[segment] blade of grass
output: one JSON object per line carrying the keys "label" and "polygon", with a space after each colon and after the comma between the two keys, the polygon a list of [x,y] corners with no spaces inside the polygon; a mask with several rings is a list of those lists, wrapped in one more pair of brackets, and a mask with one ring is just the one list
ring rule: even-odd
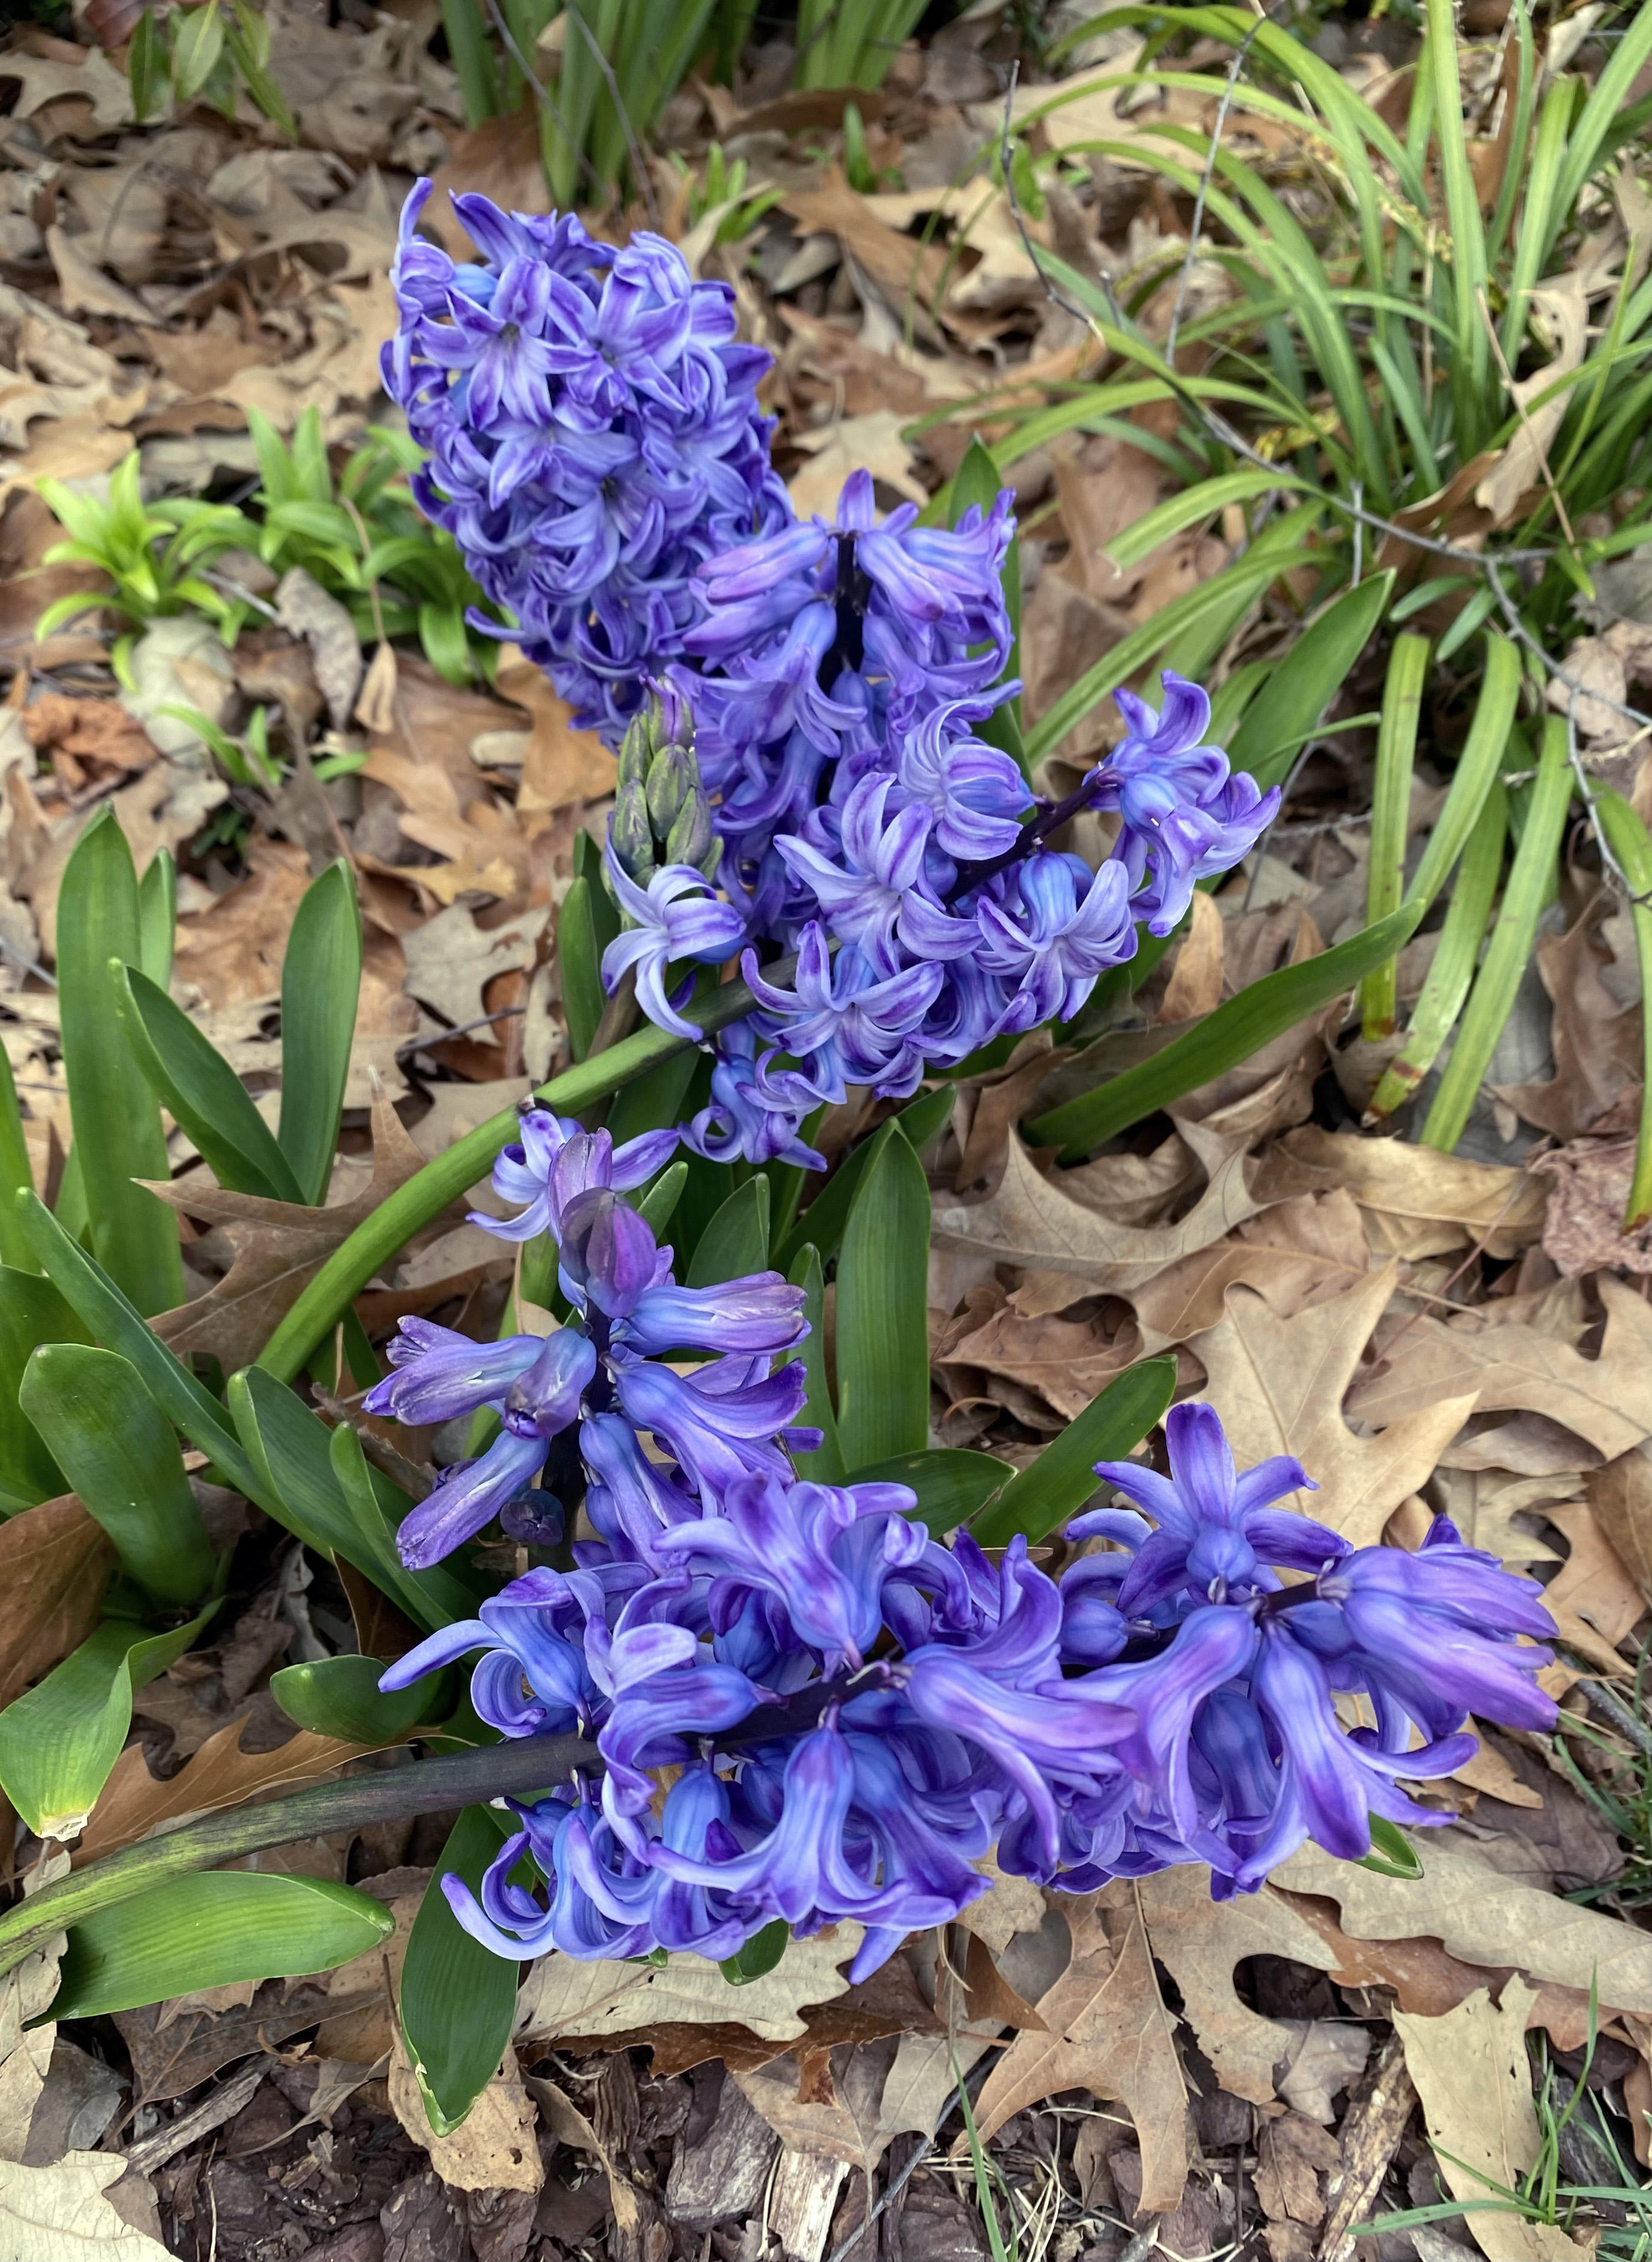
{"label": "blade of grass", "polygon": [[1140,1064],[1025,1125],[1024,1136],[1035,1146],[1060,1145],[1066,1156],[1080,1159],[1143,1118],[1223,1073],[1358,983],[1370,968],[1402,947],[1421,919],[1421,906],[1407,904],[1383,921],[1312,959],[1265,976]]}
{"label": "blade of grass", "polygon": [[1466,463],[1482,445],[1489,423],[1497,421],[1488,407],[1493,384],[1480,306],[1487,285],[1486,245],[1479,201],[1468,155],[1458,59],[1456,20],[1452,0],[1426,0],[1427,34],[1425,66],[1432,74],[1439,167],[1449,227],[1454,313],[1451,385],[1458,461]]}
{"label": "blade of grass", "polygon": [[1406,896],[1427,905],[1432,903],[1472,836],[1486,797],[1497,777],[1507,746],[1519,691],[1521,665],[1519,649],[1511,640],[1493,633],[1486,638],[1486,666],[1480,697],[1449,790]]}
{"label": "blade of grass", "polygon": [[19,1222],[17,1209],[17,1195],[32,1189],[32,1175],[10,1058],[0,1047],[0,1263],[17,1271],[36,1273],[41,1269]]}
{"label": "blade of grass", "polygon": [[1641,982],[1643,1086],[1635,1159],[1624,1221],[1625,1234],[1634,1234],[1652,1219],[1652,836],[1630,803],[1608,787],[1596,788],[1595,811],[1610,847],[1632,890],[1631,911]]}
{"label": "blade of grass", "polygon": [[1499,913],[1454,1044],[1421,1135],[1421,1144],[1450,1154],[1462,1135],[1533,947],[1540,918],[1551,891],[1572,785],[1564,721],[1555,716],[1545,721],[1535,785]]}
{"label": "blade of grass", "polygon": [[[1367,886],[1367,927],[1374,926],[1397,910],[1403,892],[1403,864],[1416,741],[1430,649],[1427,638],[1403,633],[1396,638],[1390,655],[1376,750]],[[1397,998],[1397,959],[1389,958],[1372,969],[1360,986],[1363,1037],[1368,1041],[1390,1035],[1396,1025]]]}

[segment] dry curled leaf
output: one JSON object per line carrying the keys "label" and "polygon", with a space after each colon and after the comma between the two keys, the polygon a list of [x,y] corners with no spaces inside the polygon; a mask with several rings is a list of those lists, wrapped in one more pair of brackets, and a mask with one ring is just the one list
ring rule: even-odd
{"label": "dry curled leaf", "polygon": [[1454,1396],[1438,1377],[1426,1397],[1374,1436],[1357,1436],[1343,1416],[1343,1402],[1365,1349],[1394,1289],[1397,1269],[1392,1263],[1336,1299],[1280,1320],[1252,1290],[1229,1288],[1224,1318],[1216,1327],[1194,1338],[1191,1347],[1207,1369],[1207,1396],[1221,1415],[1240,1466],[1280,1453],[1295,1456],[1312,1475],[1319,1489],[1292,1496],[1293,1504],[1359,1546],[1376,1544],[1391,1513],[1432,1475],[1439,1453],[1475,1408],[1473,1387]]}
{"label": "dry curled leaf", "polygon": [[1174,2022],[1159,1993],[1142,1902],[1136,1888],[1126,1881],[1063,1906],[1072,1940],[1072,1957],[1065,1970],[1035,2006],[1046,2030],[1018,2033],[991,2072],[976,2106],[977,2127],[984,2143],[1018,2110],[1067,2089],[1080,2087],[1121,2100],[1129,2110],[1140,2142],[1143,2173],[1141,2208],[1149,2213],[1172,2210],[1180,2200],[1188,2165],[1184,2123],[1186,2093],[1173,2039]]}
{"label": "dry curled leaf", "polygon": [[47,2168],[0,2162],[0,2252],[16,2256],[18,2262],[168,2262],[168,2249],[119,2212],[108,2195],[110,2187],[126,2173],[126,2162],[118,2153],[76,2151]]}
{"label": "dry curled leaf", "polygon": [[1482,1990],[1439,2019],[1397,2012],[1394,2023],[1403,2042],[1407,2068],[1421,2099],[1441,2179],[1456,2199],[1480,2203],[1467,2208],[1463,2222],[1490,2262],[1579,2262],[1590,2251],[1555,2226],[1531,2222],[1512,2208],[1485,2208],[1497,2188],[1511,2190],[1537,2160],[1540,2139],[1525,2033],[1531,1992],[1518,1975],[1508,1980],[1498,2006]]}
{"label": "dry curled leaf", "polygon": [[151,1321],[155,1332],[182,1358],[197,1350],[211,1352],[229,1372],[254,1361],[275,1326],[327,1257],[393,1191],[423,1166],[423,1159],[387,1100],[379,1099],[373,1109],[374,1169],[371,1185],[353,1199],[327,1207],[311,1208],[184,1180],[153,1184],[150,1190],[177,1210],[220,1227],[235,1253],[230,1270],[207,1293]]}
{"label": "dry curled leaf", "polygon": [[65,1495],[27,1508],[0,1523],[0,1706],[10,1704],[30,1684],[80,1644],[98,1622],[105,1584],[115,1559],[109,1539],[75,1495]]}

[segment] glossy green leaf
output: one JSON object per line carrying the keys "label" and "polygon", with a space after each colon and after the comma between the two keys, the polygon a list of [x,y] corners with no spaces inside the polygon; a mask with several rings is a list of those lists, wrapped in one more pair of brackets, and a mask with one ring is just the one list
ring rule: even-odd
{"label": "glossy green leaf", "polygon": [[193,1141],[222,1185],[239,1192],[298,1204],[305,1199],[292,1167],[238,1076],[198,1027],[152,979],[116,962],[111,969],[117,1010],[134,1055],[151,1088]]}
{"label": "glossy green leaf", "polygon": [[955,528],[967,509],[977,507],[985,515],[990,512],[1005,483],[992,451],[977,435],[972,436],[949,490],[948,524]]}
{"label": "glossy green leaf", "polygon": [[[790,1267],[798,1250],[807,1243],[818,1248],[824,1266],[837,1256],[853,1199],[876,1144],[876,1138],[864,1140],[844,1159],[825,1185],[813,1198],[776,1251],[772,1262],[783,1270]],[[894,1118],[908,1144],[920,1155],[943,1130],[956,1105],[956,1091],[949,1083],[933,1090],[919,1091]]]}
{"label": "glossy green leaf", "polygon": [[970,1518],[1017,1473],[1009,1465],[988,1454],[959,1448],[927,1448],[919,1452],[898,1455],[853,1471],[848,1480],[856,1484],[873,1481],[898,1483],[911,1487],[918,1496],[912,1515],[938,1535]]}
{"label": "glossy green leaf", "polygon": [[600,972],[600,955],[592,910],[592,882],[581,877],[573,881],[558,917],[557,955],[573,1058],[577,1062],[586,1058],[601,1015],[603,1001]]}
{"label": "glossy green leaf", "polygon": [[700,1063],[700,1055],[691,1048],[672,1055],[617,1093],[606,1122],[616,1146],[646,1131],[660,1128],[682,1120],[682,1104]]}
{"label": "glossy green leaf", "polygon": [[1413,1844],[1395,1824],[1374,1813],[1368,1818],[1372,1849],[1366,1856],[1356,1859],[1354,1865],[1386,1877],[1413,1883],[1424,1876],[1424,1865]]}
{"label": "glossy green leaf", "polygon": [[1519,696],[1522,668],[1519,647],[1511,640],[1495,633],[1486,638],[1485,671],[1475,710],[1445,803],[1437,817],[1406,897],[1431,905],[1468,845],[1507,752]]}
{"label": "glossy green leaf", "polygon": [[232,1377],[226,1396],[240,1439],[258,1479],[260,1503],[306,1543],[325,1553],[341,1552],[428,1630],[473,1615],[476,1597],[452,1565],[415,1574],[404,1568],[395,1552],[394,1532],[408,1501],[362,1459],[360,1485],[349,1489],[341,1482],[335,1455],[361,1443],[347,1427],[330,1431],[288,1387],[256,1366]]}
{"label": "glossy green leaf", "polygon": [[171,1175],[158,1106],[120,1026],[112,961],[135,965],[141,952],[138,885],[129,847],[111,807],[105,803],[77,841],[65,868],[59,901],[58,969],[62,1050],[74,1138],[96,1258],[144,1315],[181,1305],[185,1295],[176,1214],[134,1180],[167,1178]]}
{"label": "glossy green leaf", "polygon": [[1439,940],[1403,1043],[1375,1087],[1367,1114],[1380,1121],[1413,1098],[1435,1061],[1468,996],[1501,875],[1507,829],[1507,796],[1499,778],[1493,777],[1460,864]]}
{"label": "glossy green leaf", "polygon": [[174,22],[172,66],[173,84],[179,104],[187,104],[203,92],[223,55],[224,31],[218,0],[208,0],[206,6],[180,11]]}
{"label": "glossy green leaf", "polygon": [[1155,1358],[1136,1363],[1115,1380],[969,1524],[971,1534],[982,1546],[1004,1545],[1019,1532],[1033,1542],[1042,1538],[1077,1514],[1097,1488],[1093,1463],[1125,1459],[1162,1419],[1174,1394],[1177,1370],[1174,1358]]}
{"label": "glossy green leaf", "polygon": [[791,1285],[804,1290],[804,1314],[811,1330],[795,1354],[804,1366],[808,1391],[797,1423],[823,1431],[822,1444],[816,1452],[793,1454],[792,1459],[800,1474],[812,1481],[836,1484],[843,1482],[844,1466],[828,1377],[823,1275],[819,1251],[809,1243],[798,1252],[787,1276]]}
{"label": "glossy green leaf", "polygon": [[230,1870],[183,1876],[85,1918],[70,1927],[51,2019],[85,2018],[137,2008],[198,1989],[328,1971],[371,1949],[389,1934],[393,1920],[383,1904],[347,1886],[301,1876]]}
{"label": "glossy green leaf", "polygon": [[732,1192],[714,1214],[702,1234],[687,1271],[686,1285],[695,1288],[706,1288],[766,1269],[768,1264],[769,1180],[759,1173]]}
{"label": "glossy green leaf", "polygon": [[401,1691],[380,1692],[378,1683],[384,1667],[380,1660],[348,1653],[283,1668],[271,1676],[270,1691],[285,1714],[302,1729],[360,1744],[386,1746],[398,1743],[420,1724],[439,1720],[451,1709],[456,1678],[451,1671],[433,1671]]}
{"label": "glossy green leaf", "polygon": [[784,1919],[776,1919],[752,1936],[734,1956],[722,1960],[719,1968],[731,1986],[745,1985],[766,1976],[777,1967],[790,1939],[790,1927]]}
{"label": "glossy green leaf", "polygon": [[282,1096],[278,1142],[306,1201],[314,1207],[324,1202],[330,1180],[356,1019],[362,965],[361,926],[351,870],[341,858],[315,877],[300,901],[287,942],[282,973]]}
{"label": "glossy green leaf", "polygon": [[[1398,909],[1403,891],[1403,866],[1417,736],[1426,681],[1430,645],[1427,638],[1403,633],[1396,638],[1390,652],[1375,757],[1367,898],[1367,925],[1373,927]],[[1365,975],[1360,988],[1363,1036],[1371,1042],[1393,1034],[1397,1005],[1397,959],[1390,955]]]}
{"label": "glossy green leaf", "polygon": [[196,1603],[212,1581],[217,1564],[198,1507],[190,1486],[177,1437],[129,1362],[112,1351],[69,1341],[37,1348],[24,1374],[19,1396],[22,1408],[51,1447],[70,1485],[112,1542],[125,1568],[159,1603],[177,1606]]}
{"label": "glossy green leaf", "polygon": [[32,1175],[12,1070],[4,1048],[0,1047],[0,1262],[18,1271],[37,1272],[39,1264],[18,1219],[17,1195],[32,1189]]}
{"label": "glossy green leaf", "polygon": [[155,8],[147,8],[140,18],[128,47],[127,69],[135,119],[140,125],[154,116],[164,104],[170,83],[170,61],[164,31]]}
{"label": "glossy green leaf", "polygon": [[874,1152],[849,1209],[837,1274],[834,1336],[840,1444],[846,1466],[853,1468],[925,1447],[928,1434],[929,1376],[927,1323],[927,1288],[932,1203],[923,1165],[893,1123],[877,1134]]}
{"label": "glossy green leaf", "polygon": [[22,1408],[18,1392],[30,1359],[40,1344],[81,1344],[88,1340],[82,1322],[51,1282],[35,1271],[20,1272],[9,1268],[0,1269],[0,1493],[13,1502],[32,1504],[65,1493],[71,1488],[41,1435]]}
{"label": "glossy green leaf", "polygon": [[1535,944],[1539,922],[1551,894],[1573,786],[1564,723],[1554,715],[1544,721],[1536,777],[1496,923],[1422,1131],[1420,1143],[1450,1154],[1465,1129]]}
{"label": "glossy green leaf", "polygon": [[139,882],[139,954],[136,966],[164,991],[171,979],[177,920],[177,864],[171,852],[162,846],[152,856]]}
{"label": "glossy green leaf", "polygon": [[1145,558],[1165,541],[1206,520],[1215,517],[1230,505],[1249,501],[1264,493],[1277,493],[1300,485],[1273,468],[1264,471],[1244,468],[1195,483],[1143,515],[1107,542],[1105,552],[1121,569],[1128,569]]}
{"label": "glossy green leaf", "polygon": [[450,1908],[438,1882],[447,1873],[456,1874],[476,1893],[484,1872],[501,1849],[501,1819],[487,1807],[470,1806],[461,1812],[440,1856],[409,1935],[403,1969],[400,2006],[403,2036],[431,2126],[441,2136],[460,2124],[500,2065],[512,2029],[517,1988],[517,1965],[486,1949],[461,1928]]}
{"label": "glossy green leaf", "polygon": [[1232,768],[1252,774],[1265,789],[1282,782],[1307,736],[1312,733],[1377,627],[1395,586],[1393,572],[1378,573],[1341,594],[1307,627],[1251,702],[1228,750]]}
{"label": "glossy green leaf", "polygon": [[1423,916],[1421,904],[1406,904],[1375,928],[1368,928],[1319,955],[1263,976],[1138,1065],[1025,1125],[1024,1133],[1033,1145],[1060,1145],[1070,1155],[1083,1157],[1133,1125],[1246,1059],[1358,982],[1368,969],[1399,949]]}
{"label": "glossy green leaf", "polygon": [[259,1477],[241,1447],[225,1409],[150,1329],[107,1273],[85,1253],[32,1192],[18,1199],[18,1214],[27,1240],[41,1265],[93,1340],[119,1353],[131,1364],[165,1416],[219,1466],[226,1480],[263,1507]]}
{"label": "glossy green leaf", "polygon": [[79,1833],[124,1746],[131,1724],[133,1694],[187,1650],[219,1606],[215,1600],[187,1624],[165,1633],[152,1633],[133,1620],[110,1618],[54,1670],[0,1712],[0,1785],[36,1835],[71,1838]]}
{"label": "glossy green leaf", "polygon": [[648,1224],[657,1241],[664,1239],[689,1177],[689,1164],[680,1158],[664,1170],[643,1194],[637,1199],[635,1206]]}

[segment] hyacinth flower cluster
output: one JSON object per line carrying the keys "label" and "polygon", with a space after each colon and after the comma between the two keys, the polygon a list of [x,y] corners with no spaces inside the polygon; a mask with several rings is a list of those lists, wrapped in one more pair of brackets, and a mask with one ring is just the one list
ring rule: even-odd
{"label": "hyacinth flower cluster", "polygon": [[[672,749],[670,808],[645,807],[623,781],[605,868],[626,929],[603,958],[610,991],[630,976],[646,1016],[682,1037],[699,1034],[688,1005],[696,967],[740,962],[757,1009],[715,1039],[711,1095],[683,1135],[707,1158],[819,1163],[801,1135],[806,1117],[855,1084],[898,1099],[992,1041],[1079,1012],[1101,974],[1135,954],[1138,924],[1168,935],[1201,880],[1230,869],[1252,846],[1279,805],[1207,742],[1209,702],[1200,687],[1167,674],[1160,710],[1121,691],[1124,739],[1059,803],[1037,796],[1014,756],[981,735],[1018,689],[1002,573],[1014,529],[1007,492],[946,529],[924,525],[909,502],[878,521],[869,473],[847,480],[835,520],[797,519],[768,462],[770,429],[755,400],[769,357],[734,342],[731,293],[694,280],[674,246],[644,234],[619,251],[593,241],[573,217],[507,215],[477,195],[454,202],[485,263],[461,266],[417,233],[423,184],[405,208],[394,277],[401,322],[384,357],[385,381],[430,457],[417,490],[426,512],[451,531],[474,576],[578,711],[617,745],[648,684],[661,700],[628,782]],[[1115,821],[1111,850],[1097,869],[1052,843],[1085,809]]]}
{"label": "hyacinth flower cluster", "polygon": [[[400,1543],[409,1562],[428,1563],[480,1527],[485,1502],[504,1504],[506,1529],[562,1545],[460,1623],[429,1638],[384,1675],[387,1689],[478,1651],[472,1701],[503,1737],[584,1733],[591,1765],[554,1794],[528,1805],[480,1890],[443,1880],[458,1921],[501,1956],[638,1956],[665,1949],[725,1959],[777,1919],[804,1934],[848,1921],[864,1927],[851,1976],[866,1977],[913,1931],[949,1920],[988,1888],[983,1861],[1068,1891],[1202,1860],[1219,1897],[1249,1891],[1307,1839],[1350,1859],[1369,1850],[1371,1818],[1439,1823],[1401,1784],[1454,1772],[1475,1750],[1468,1714],[1540,1732],[1555,1712],[1537,1681],[1554,1629],[1535,1583],[1507,1574],[1439,1517],[1418,1551],[1350,1545],[1282,1502],[1312,1486],[1296,1461],[1279,1458],[1238,1473],[1215,1410],[1186,1403],[1167,1417],[1169,1474],[1131,1461],[1096,1470],[1132,1504],[1081,1515],[1053,1574],[1019,1539],[989,1555],[965,1532],[932,1537],[905,1485],[800,1480],[789,1452],[810,1450],[800,1362],[768,1366],[803,1339],[800,1294],[770,1272],[689,1292],[620,1189],[657,1159],[537,1113],[501,1166],[501,1186],[527,1205],[508,1232],[554,1232],[570,1325],[486,1347],[406,1320],[394,1375],[372,1394],[373,1409],[421,1421],[489,1407],[502,1418],[500,1440],[408,1516]],[[722,1352],[685,1375],[660,1364],[664,1351]],[[541,1883],[511,1882],[525,1854]]]}
{"label": "hyacinth flower cluster", "polygon": [[[790,520],[790,502],[768,461],[769,425],[754,397],[772,357],[736,341],[732,292],[725,284],[694,282],[674,245],[641,233],[622,249],[593,239],[574,216],[507,214],[480,194],[458,194],[452,206],[482,258],[460,263],[416,232],[432,184],[420,181],[404,207],[393,277],[400,317],[398,334],[382,350],[383,381],[429,459],[413,484],[422,510],[451,532],[483,594],[516,624],[506,630],[548,672],[581,724],[617,736],[639,702],[643,678],[678,654],[702,609],[692,577],[707,559]],[[499,634],[498,623],[473,614],[475,626]]]}

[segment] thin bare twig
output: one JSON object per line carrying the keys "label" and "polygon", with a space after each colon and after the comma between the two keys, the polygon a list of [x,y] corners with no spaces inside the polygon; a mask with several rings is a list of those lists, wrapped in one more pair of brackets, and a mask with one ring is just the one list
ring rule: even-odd
{"label": "thin bare twig", "polygon": [[1214,178],[1221,140],[1243,68],[1265,19],[1258,19],[1245,34],[1230,66],[1214,121],[1208,154],[1194,207],[1187,249],[1181,265],[1165,345],[1165,358],[1173,366],[1181,317],[1201,234],[1208,196]]}

